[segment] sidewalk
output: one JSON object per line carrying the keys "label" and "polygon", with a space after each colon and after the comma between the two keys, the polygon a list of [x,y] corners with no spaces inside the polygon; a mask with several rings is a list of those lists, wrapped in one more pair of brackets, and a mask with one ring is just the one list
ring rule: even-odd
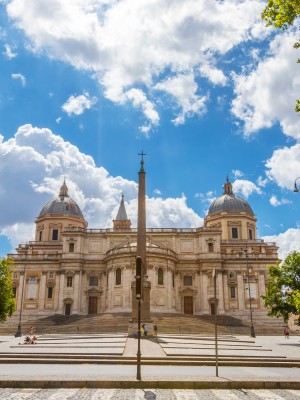
{"label": "sidewalk", "polygon": [[[300,368],[252,367],[248,366],[242,367],[219,367],[217,378],[215,366],[185,366],[167,365],[168,359],[168,352],[178,352],[183,355],[206,353],[214,354],[213,340],[209,337],[174,335],[161,335],[157,344],[156,339],[146,340],[141,340],[141,349],[142,357],[165,358],[165,365],[141,365],[141,381],[136,379],[137,365],[120,365],[117,360],[114,364],[84,364],[74,364],[71,360],[69,364],[43,363],[7,363],[2,359],[0,366],[0,372],[1,376],[0,387],[37,388],[150,388],[173,389],[209,389],[213,388],[228,389],[300,389]],[[18,345],[23,342],[23,338],[0,337],[0,352],[4,358],[5,354],[18,354],[23,356],[29,354],[56,354],[68,356],[81,355],[109,354],[113,356],[121,351],[123,357],[136,357],[137,347],[137,339],[128,338],[124,335],[113,336],[101,335],[76,335],[66,338],[58,335],[44,336],[39,338],[37,345],[28,346]],[[254,340],[248,337],[231,338],[220,340],[220,352],[239,354],[241,350],[249,356],[257,357],[257,353],[262,357],[273,355],[291,360],[300,359],[300,348],[299,337],[292,337],[288,340],[283,337],[259,337]],[[189,355],[192,360],[194,355]]]}

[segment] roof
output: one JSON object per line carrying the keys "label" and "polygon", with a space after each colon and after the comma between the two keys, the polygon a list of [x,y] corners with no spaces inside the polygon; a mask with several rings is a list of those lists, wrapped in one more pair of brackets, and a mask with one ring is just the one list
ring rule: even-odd
{"label": "roof", "polygon": [[60,189],[60,193],[58,197],[49,201],[43,208],[40,213],[39,217],[49,214],[58,214],[78,216],[79,217],[84,218],[82,213],[79,207],[75,201],[69,197],[68,193],[68,189],[66,184],[64,180],[64,182]]}
{"label": "roof", "polygon": [[251,207],[247,201],[234,194],[232,190],[232,185],[227,178],[226,182],[224,186],[224,194],[213,201],[209,208],[208,214],[218,213],[223,211],[236,212],[247,212],[253,215],[255,215]]}
{"label": "roof", "polygon": [[122,197],[118,212],[116,218],[116,220],[128,220],[126,211],[124,201],[124,196],[122,193]]}

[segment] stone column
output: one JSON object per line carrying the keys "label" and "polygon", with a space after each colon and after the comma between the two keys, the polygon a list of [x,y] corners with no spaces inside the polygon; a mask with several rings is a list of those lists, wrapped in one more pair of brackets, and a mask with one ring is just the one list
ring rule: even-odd
{"label": "stone column", "polygon": [[64,284],[65,278],[64,272],[61,272],[59,286],[58,304],[58,312],[64,314],[63,303]]}
{"label": "stone column", "polygon": [[223,286],[222,271],[216,271],[217,275],[217,284],[218,302],[218,314],[223,314],[225,313],[224,306],[224,295]]}
{"label": "stone column", "polygon": [[45,307],[45,299],[46,281],[47,274],[46,272],[42,272],[41,283],[40,281],[39,299],[39,310],[40,310],[44,311]]}
{"label": "stone column", "polygon": [[[24,283],[25,275],[24,271],[22,272],[20,272],[20,276],[18,290],[17,307],[18,312],[21,308],[22,298],[23,295],[25,299],[25,288]],[[24,291],[23,289],[24,287]]]}
{"label": "stone column", "polygon": [[78,314],[78,309],[79,291],[79,273],[77,270],[74,277],[74,298],[72,310],[72,314]]}
{"label": "stone column", "polygon": [[244,311],[245,309],[245,297],[244,284],[242,272],[241,272],[237,274],[238,292],[238,308],[240,311]]}

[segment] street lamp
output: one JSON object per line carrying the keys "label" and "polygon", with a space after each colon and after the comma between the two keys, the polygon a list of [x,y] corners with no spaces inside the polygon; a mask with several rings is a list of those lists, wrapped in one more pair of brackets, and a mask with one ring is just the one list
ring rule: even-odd
{"label": "street lamp", "polygon": [[25,279],[26,278],[25,274],[27,258],[28,250],[28,244],[26,244],[25,247],[24,260],[23,279],[22,289],[21,296],[21,300],[19,317],[19,321],[17,331],[15,335],[15,337],[21,337],[22,335],[21,321],[22,319],[23,300],[24,295]]}
{"label": "street lamp", "polygon": [[23,299],[24,294],[25,278],[25,263],[24,265],[23,276],[23,280],[21,296],[21,302],[20,306],[19,321],[17,331],[15,335],[15,337],[20,337],[22,336],[22,332],[21,323],[22,317]]}
{"label": "street lamp", "polygon": [[252,310],[252,301],[251,297],[250,280],[249,266],[248,259],[248,247],[246,246],[247,247],[243,249],[243,251],[246,256],[246,261],[247,275],[248,293],[249,298],[250,316],[250,337],[256,338],[254,337],[256,337],[254,328]]}
{"label": "street lamp", "polygon": [[299,191],[296,183],[297,180],[300,179],[300,177],[299,177],[295,179],[294,186],[294,192],[298,192]]}

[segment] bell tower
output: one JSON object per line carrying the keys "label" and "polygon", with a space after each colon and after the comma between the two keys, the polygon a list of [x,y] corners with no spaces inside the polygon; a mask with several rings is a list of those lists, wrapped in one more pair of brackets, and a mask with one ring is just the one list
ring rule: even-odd
{"label": "bell tower", "polygon": [[119,208],[117,215],[115,220],[113,220],[113,227],[114,231],[125,230],[130,230],[131,226],[131,221],[132,220],[128,219],[125,207],[124,200],[124,195],[122,194],[121,202]]}

